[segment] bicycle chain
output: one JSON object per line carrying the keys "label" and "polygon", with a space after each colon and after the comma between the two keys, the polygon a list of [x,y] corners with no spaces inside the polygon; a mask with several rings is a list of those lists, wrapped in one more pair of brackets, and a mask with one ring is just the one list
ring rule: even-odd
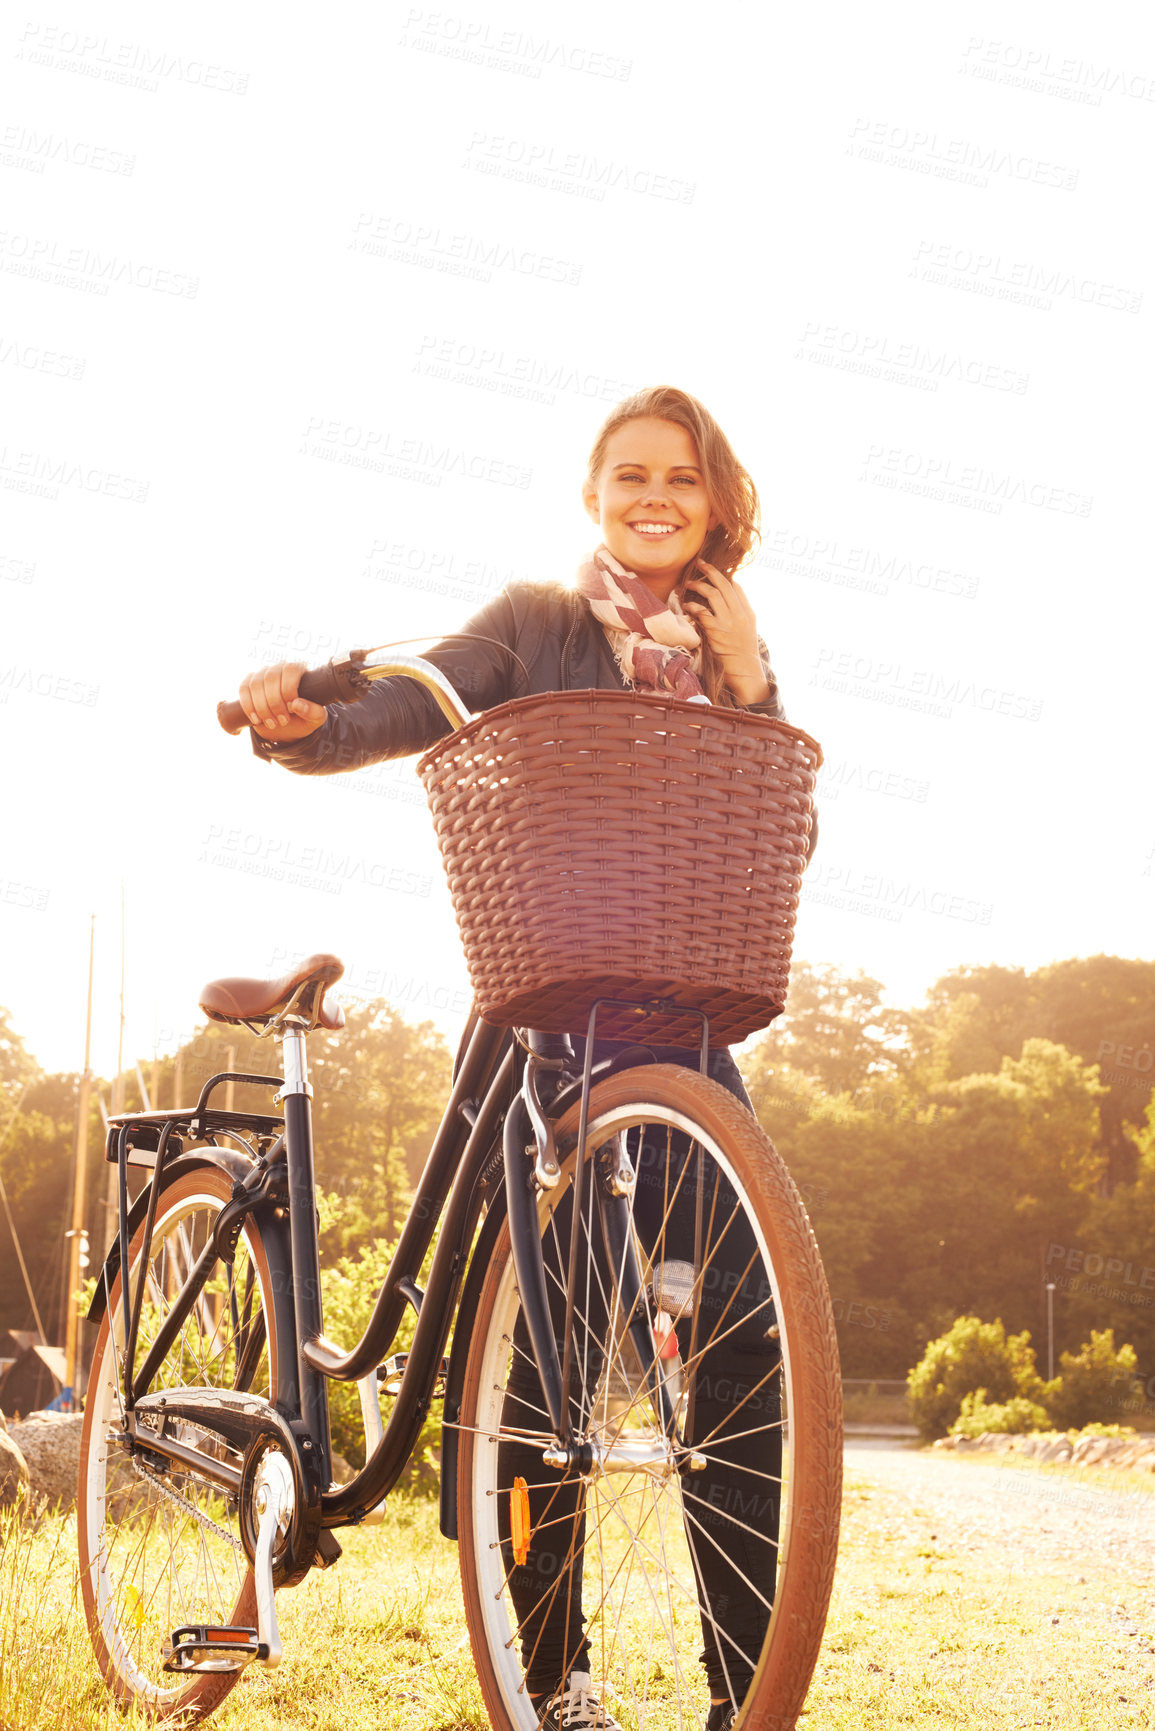
{"label": "bicycle chain", "polygon": [[193,1504],[166,1485],[159,1475],[146,1466],[134,1454],[132,1464],[136,1471],[149,1482],[166,1498],[207,1529],[222,1538],[238,1552],[244,1554],[241,1541]]}

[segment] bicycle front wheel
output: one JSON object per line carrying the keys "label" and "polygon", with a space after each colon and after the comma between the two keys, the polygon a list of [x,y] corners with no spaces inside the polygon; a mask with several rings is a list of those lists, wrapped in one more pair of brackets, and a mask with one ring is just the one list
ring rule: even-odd
{"label": "bicycle front wheel", "polygon": [[[229,1670],[184,1676],[163,1669],[176,1628],[196,1624],[256,1627],[255,1581],[241,1545],[236,1499],[191,1472],[167,1471],[128,1454],[120,1442],[122,1405],[119,1359],[123,1342],[122,1278],[117,1275],[97,1337],[82,1428],[78,1519],[82,1595],[95,1655],[109,1688],[124,1705],[136,1704],[163,1722],[191,1724],[216,1708],[240,1675]],[[218,1265],[184,1321],[152,1384],[153,1389],[207,1386],[245,1390],[269,1398],[276,1381],[278,1347],[269,1262],[259,1229],[250,1215],[241,1231],[232,1263]],[[212,1235],[217,1216],[232,1197],[232,1177],[208,1166],[180,1176],[162,1188],[149,1250],[137,1354],[139,1364]],[[139,1277],[143,1226],[130,1242],[131,1292]],[[204,1435],[186,1423],[187,1441],[203,1445]],[[219,1442],[221,1455],[239,1467],[241,1457]]]}
{"label": "bicycle front wheel", "polygon": [[[841,1488],[841,1391],[832,1311],[812,1230],[789,1173],[751,1114],[719,1085],[683,1068],[658,1065],[617,1074],[596,1086],[591,1097],[580,1220],[573,1219],[574,1146],[558,1187],[538,1198],[543,1258],[560,1354],[571,1243],[578,1236],[567,1402],[575,1448],[566,1469],[542,1460],[553,1440],[521,1310],[506,1224],[488,1270],[471,1338],[460,1417],[458,1504],[464,1603],[483,1692],[494,1726],[527,1731],[540,1722],[551,1694],[575,1672],[590,1674],[594,1694],[623,1731],[700,1731],[712,1700],[726,1699],[738,1711],[735,1723],[790,1731],[803,1707],[824,1629],[836,1555]],[[558,1126],[559,1148],[576,1143],[577,1107]]]}

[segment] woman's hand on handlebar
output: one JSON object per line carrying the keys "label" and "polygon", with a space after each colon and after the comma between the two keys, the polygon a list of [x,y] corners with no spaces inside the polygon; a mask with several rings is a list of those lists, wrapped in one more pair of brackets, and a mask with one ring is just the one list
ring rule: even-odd
{"label": "woman's hand on handlebar", "polygon": [[322,726],[326,719],[325,707],[298,696],[298,685],[305,668],[304,663],[281,663],[249,674],[240,686],[239,701],[250,724],[261,738],[274,743],[286,743],[304,738]]}

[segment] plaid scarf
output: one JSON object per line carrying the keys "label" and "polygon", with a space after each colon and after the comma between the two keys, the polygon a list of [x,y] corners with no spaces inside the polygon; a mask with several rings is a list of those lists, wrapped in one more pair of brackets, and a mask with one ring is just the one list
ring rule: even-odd
{"label": "plaid scarf", "polygon": [[659,600],[643,579],[628,570],[602,545],[579,567],[576,588],[589,601],[593,614],[605,627],[623,676],[638,690],[655,694],[666,691],[679,699],[709,704],[698,675],[701,663],[701,637],[691,620],[683,613],[675,593],[665,603]]}

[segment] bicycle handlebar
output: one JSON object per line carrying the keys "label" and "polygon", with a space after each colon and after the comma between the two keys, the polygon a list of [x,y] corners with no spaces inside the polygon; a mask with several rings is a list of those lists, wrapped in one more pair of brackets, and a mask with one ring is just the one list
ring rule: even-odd
{"label": "bicycle handlebar", "polygon": [[[301,697],[325,706],[358,701],[366,696],[373,682],[385,677],[402,676],[416,680],[428,690],[455,730],[472,718],[451,683],[433,664],[417,656],[407,655],[386,647],[372,650],[355,650],[343,661],[331,661],[325,666],[303,672],[297,690]],[[239,701],[226,699],[217,705],[217,716],[222,729],[235,736],[250,724]]]}

